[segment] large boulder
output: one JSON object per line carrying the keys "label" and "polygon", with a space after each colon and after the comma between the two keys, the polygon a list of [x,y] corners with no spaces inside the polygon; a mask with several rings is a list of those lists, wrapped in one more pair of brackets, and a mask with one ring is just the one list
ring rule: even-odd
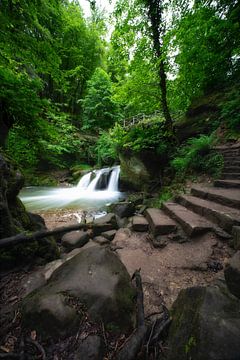
{"label": "large boulder", "polygon": [[[39,230],[46,229],[45,224],[43,219],[39,216],[28,213],[20,199],[17,196],[24,183],[24,178],[11,161],[4,155],[0,152],[0,240],[6,237],[13,236],[25,231],[31,232]],[[36,259],[40,262],[49,261],[55,258],[59,255],[58,249],[56,243],[53,238],[50,238],[39,241],[33,241],[27,244],[20,244],[10,248],[0,250],[0,263],[3,268],[11,267],[23,262],[25,263],[30,262]]]}
{"label": "large boulder", "polygon": [[77,255],[59,267],[52,275],[47,284],[38,289],[24,298],[22,306],[23,320],[26,326],[34,329],[45,338],[51,337],[55,338],[67,336],[75,331],[81,317],[86,310],[92,320],[96,321],[100,320],[104,322],[106,329],[114,330],[117,332],[129,331],[133,326],[135,309],[133,298],[134,299],[135,292],[132,286],[128,272],[117,256],[108,248],[97,245],[83,250]]}
{"label": "large boulder", "polygon": [[224,272],[225,277],[228,288],[231,293],[240,299],[240,251],[238,251],[238,252],[234,254],[234,256],[230,259],[228,264],[227,264],[225,269]]}
{"label": "large boulder", "polygon": [[172,322],[169,333],[168,342],[169,352],[167,358],[169,360],[187,360],[191,359],[198,360],[236,360],[240,358],[240,301],[229,293],[225,287],[209,286],[211,287],[194,287],[182,290],[174,304],[172,310]]}
{"label": "large boulder", "polygon": [[120,153],[119,157],[121,165],[120,180],[120,186],[121,190],[142,190],[146,190],[151,186],[154,179],[159,179],[160,170],[163,166],[162,160],[156,154],[149,152],[145,151],[140,154],[124,153]]}

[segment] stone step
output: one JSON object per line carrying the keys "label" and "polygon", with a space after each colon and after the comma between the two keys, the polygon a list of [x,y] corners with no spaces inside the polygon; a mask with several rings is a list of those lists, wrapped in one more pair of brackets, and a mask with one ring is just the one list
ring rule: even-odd
{"label": "stone step", "polygon": [[240,160],[240,156],[236,156],[232,157],[225,157],[223,158],[224,164],[225,166],[226,162],[228,164],[230,163],[231,165],[235,163],[235,162],[239,162]]}
{"label": "stone step", "polygon": [[146,218],[143,216],[135,215],[137,216],[133,216],[132,221],[132,229],[133,231],[142,232],[147,232],[149,228],[149,224]]}
{"label": "stone step", "polygon": [[229,154],[233,153],[235,154],[236,153],[240,153],[240,148],[233,149],[232,147],[232,149],[228,148],[229,149],[224,149],[220,150],[222,149],[218,150],[218,151],[224,154],[228,154],[231,153]]}
{"label": "stone step", "polygon": [[237,149],[229,149],[219,150],[217,151],[223,155],[223,156],[227,156],[231,155],[236,156],[240,155],[240,148],[235,148]]}
{"label": "stone step", "polygon": [[178,197],[177,196],[177,201],[182,205],[193,211],[198,214],[213,222],[226,231],[231,233],[232,227],[240,224],[240,210],[236,209],[225,206],[212,201],[206,200],[190,195],[183,195]]}
{"label": "stone step", "polygon": [[238,166],[226,165],[225,163],[223,172],[226,173],[240,173],[240,165]]}
{"label": "stone step", "polygon": [[226,151],[227,149],[227,151],[231,150],[240,149],[240,144],[239,142],[231,145],[219,145],[214,147],[214,150],[221,151]]}
{"label": "stone step", "polygon": [[213,201],[224,205],[229,207],[233,207],[239,209],[240,209],[240,191],[237,189],[226,189],[214,187],[208,187],[196,186],[198,185],[191,187],[191,194],[195,196],[199,197],[203,199]]}
{"label": "stone step", "polygon": [[225,179],[230,180],[239,179],[240,181],[240,173],[222,173],[221,177],[223,180],[227,180]]}
{"label": "stone step", "polygon": [[145,212],[145,214],[146,218],[149,223],[149,226],[150,230],[154,236],[160,235],[164,235],[169,234],[173,232],[177,229],[177,225],[175,221],[164,213],[162,210],[155,208],[148,208]]}
{"label": "stone step", "polygon": [[215,187],[230,188],[240,188],[240,180],[226,180],[218,179],[214,181],[214,185]]}
{"label": "stone step", "polygon": [[195,236],[200,235],[207,232],[212,230],[215,226],[206,220],[206,219],[199,215],[191,211],[185,207],[177,203],[173,202],[165,202],[163,205],[163,209],[173,218],[180,223],[183,229],[187,234],[187,235],[191,237]]}
{"label": "stone step", "polygon": [[224,163],[224,167],[226,168],[231,167],[238,167],[239,169],[240,165],[240,160],[233,160],[229,161],[225,161]]}

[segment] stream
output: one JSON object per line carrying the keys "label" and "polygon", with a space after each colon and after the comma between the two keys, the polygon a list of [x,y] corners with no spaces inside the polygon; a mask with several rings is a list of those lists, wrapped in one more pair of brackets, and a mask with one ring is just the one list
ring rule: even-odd
{"label": "stream", "polygon": [[123,193],[119,192],[118,187],[120,170],[120,166],[113,166],[115,167],[95,170],[84,175],[80,180],[77,186],[67,188],[53,187],[42,187],[36,186],[24,188],[20,193],[20,198],[26,207],[28,211],[44,211],[56,209],[74,209],[90,211],[91,210],[98,210],[106,205],[117,201],[123,197]]}

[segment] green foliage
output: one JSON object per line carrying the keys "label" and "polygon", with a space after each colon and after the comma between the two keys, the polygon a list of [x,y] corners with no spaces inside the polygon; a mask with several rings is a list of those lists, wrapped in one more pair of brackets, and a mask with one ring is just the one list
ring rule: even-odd
{"label": "green foliage", "polygon": [[87,130],[91,130],[95,133],[101,129],[106,129],[110,128],[119,117],[118,111],[118,107],[117,103],[113,100],[112,93],[112,86],[111,81],[107,73],[101,68],[97,68],[91,79],[88,81],[87,88],[87,94],[83,100],[82,100],[84,124],[83,129]]}
{"label": "green foliage", "polygon": [[213,176],[218,176],[222,170],[223,164],[223,158],[220,154],[212,152],[211,149],[213,142],[213,135],[211,136],[202,135],[197,138],[193,138],[188,140],[186,145],[182,146],[178,152],[178,156],[177,156],[171,161],[171,165],[179,178],[183,178],[190,174],[195,173],[207,173]]}
{"label": "green foliage", "polygon": [[76,126],[81,127],[81,100],[85,91],[87,82],[91,77],[96,67],[101,64],[103,51],[103,42],[100,38],[103,34],[103,26],[99,27],[96,22],[86,21],[79,5],[75,2],[52,0],[29,1],[25,0],[8,1],[4,0],[1,3],[0,62],[0,144],[4,146],[9,130],[8,150],[20,165],[31,168],[35,168],[45,161],[47,165],[52,164],[59,167],[66,166],[66,161],[72,158],[75,159],[80,145],[76,131]]}
{"label": "green foliage", "polygon": [[222,103],[220,119],[222,120],[226,127],[227,131],[226,137],[229,139],[235,139],[239,138],[240,132],[240,93],[239,89],[234,88],[228,95],[228,99],[226,99],[226,101]]}
{"label": "green foliage", "polygon": [[127,127],[125,128],[119,124],[115,124],[115,126],[110,132],[114,146],[119,150],[123,150],[127,151],[130,150],[137,153],[143,150],[151,150],[155,151],[160,155],[166,152],[168,144],[168,135],[164,128],[164,120],[160,117],[156,116],[138,122],[138,123],[133,126]]}
{"label": "green foliage", "polygon": [[98,164],[101,165],[105,164],[106,165],[112,165],[117,159],[117,154],[116,147],[114,146],[112,137],[110,132],[102,132],[98,140],[97,144],[96,149],[98,156]]}
{"label": "green foliage", "polygon": [[[171,103],[174,108],[185,110],[189,105],[193,99],[215,88],[221,87],[225,84],[230,82],[235,77],[239,75],[240,68],[239,63],[240,42],[239,41],[239,17],[233,15],[233,9],[228,5],[218,2],[206,1],[200,0],[193,6],[189,5],[182,11],[180,2],[176,1],[176,5],[175,9],[178,13],[166,38],[166,41],[170,58],[170,68],[175,77],[174,81],[170,83],[171,91]],[[239,4],[234,10],[239,12]]]}
{"label": "green foliage", "polygon": [[76,130],[65,113],[57,113],[56,107],[50,107],[47,111],[45,115],[46,120],[42,118],[35,119],[35,125],[29,134],[27,125],[15,125],[10,132],[8,140],[8,152],[21,168],[28,168],[33,169],[37,167],[39,163],[43,160],[47,163],[61,168],[67,166],[64,156],[71,154],[73,158],[76,149],[82,144],[78,138]]}
{"label": "green foliage", "polygon": [[185,354],[188,354],[192,348],[196,346],[196,339],[192,336],[191,336],[188,341],[186,345],[185,346]]}

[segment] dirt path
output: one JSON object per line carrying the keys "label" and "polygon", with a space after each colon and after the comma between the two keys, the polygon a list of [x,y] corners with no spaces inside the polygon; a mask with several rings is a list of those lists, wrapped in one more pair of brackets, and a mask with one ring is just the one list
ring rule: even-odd
{"label": "dirt path", "polygon": [[218,268],[223,266],[225,261],[229,258],[231,251],[228,246],[220,241],[212,234],[208,234],[192,241],[181,244],[172,241],[164,249],[157,249],[153,247],[148,238],[148,234],[131,232],[129,229],[119,229],[113,242],[118,247],[122,247],[117,252],[131,275],[137,269],[141,268],[142,280],[143,280],[145,300],[145,309],[147,315],[159,310],[159,304],[164,303],[170,307],[181,289],[192,286],[203,286],[213,281],[221,276],[223,272],[222,270],[215,272]]}

